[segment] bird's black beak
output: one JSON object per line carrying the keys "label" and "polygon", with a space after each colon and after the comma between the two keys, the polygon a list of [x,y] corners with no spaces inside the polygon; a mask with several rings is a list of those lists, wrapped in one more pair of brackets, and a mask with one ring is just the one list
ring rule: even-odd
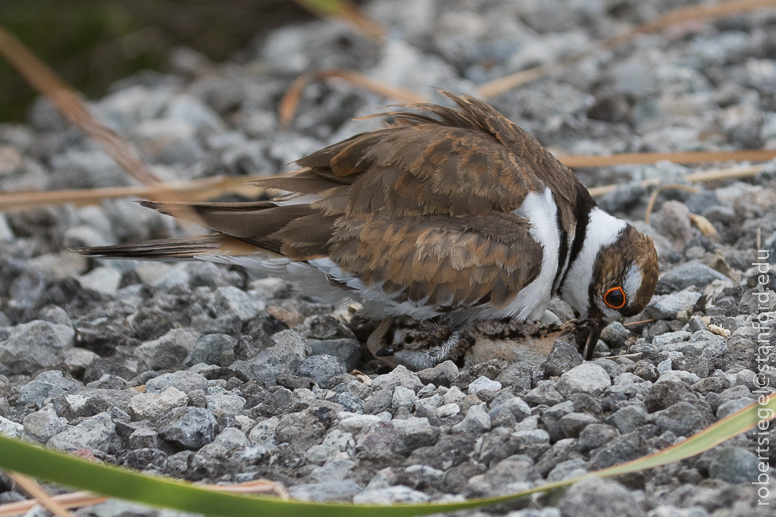
{"label": "bird's black beak", "polygon": [[575,331],[575,338],[578,345],[578,350],[584,357],[588,361],[592,360],[594,352],[604,326],[601,318],[591,318],[580,321],[577,325]]}

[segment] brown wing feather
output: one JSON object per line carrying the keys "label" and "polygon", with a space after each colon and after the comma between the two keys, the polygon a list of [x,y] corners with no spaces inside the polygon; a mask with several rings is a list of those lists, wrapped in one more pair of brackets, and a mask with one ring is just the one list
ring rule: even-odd
{"label": "brown wing feather", "polygon": [[[442,309],[453,310],[469,307],[490,299],[489,292],[498,290],[497,302],[500,308],[512,301],[522,288],[538,276],[541,268],[542,246],[527,238],[530,226],[526,220],[514,214],[495,213],[487,216],[463,218],[453,218],[446,216],[414,216],[395,218],[376,217],[350,222],[342,233],[335,231],[329,257],[345,271],[360,278],[368,286],[380,288],[399,302],[408,301],[419,303],[431,302],[443,305]],[[517,246],[521,247],[519,254],[510,251]]]}

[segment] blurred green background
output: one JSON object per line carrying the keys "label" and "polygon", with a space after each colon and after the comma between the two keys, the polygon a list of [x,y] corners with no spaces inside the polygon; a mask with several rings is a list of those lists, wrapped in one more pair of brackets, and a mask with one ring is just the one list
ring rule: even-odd
{"label": "blurred green background", "polygon": [[[1,0],[0,5],[0,23],[13,33],[68,82],[91,98],[102,96],[111,83],[142,69],[165,71],[169,49],[183,45],[200,51],[216,62],[232,57],[253,38],[274,27],[314,16],[294,2],[281,0]],[[29,104],[36,94],[16,72],[0,57],[0,122],[24,120]]]}

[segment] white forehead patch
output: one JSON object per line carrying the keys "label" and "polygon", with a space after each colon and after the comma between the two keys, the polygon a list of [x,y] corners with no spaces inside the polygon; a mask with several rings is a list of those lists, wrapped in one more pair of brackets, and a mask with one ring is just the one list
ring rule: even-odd
{"label": "white forehead patch", "polygon": [[626,295],[626,301],[629,305],[636,296],[641,286],[642,280],[642,274],[640,270],[636,265],[632,265],[628,270],[625,275],[624,285],[622,286]]}

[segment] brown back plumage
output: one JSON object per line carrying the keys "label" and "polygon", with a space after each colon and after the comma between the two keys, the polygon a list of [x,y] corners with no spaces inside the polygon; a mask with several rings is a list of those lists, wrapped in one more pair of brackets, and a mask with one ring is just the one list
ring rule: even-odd
{"label": "brown back plumage", "polygon": [[442,92],[457,104],[455,108],[426,104],[413,106],[418,112],[391,112],[395,125],[349,138],[299,160],[300,169],[290,176],[256,181],[259,186],[315,196],[311,203],[287,204],[273,202],[184,204],[147,202],[143,204],[176,217],[189,218],[191,212],[208,228],[261,249],[300,261],[328,257],[345,273],[360,279],[365,286],[380,289],[396,301],[435,305],[446,311],[489,303],[498,308],[505,306],[541,272],[542,247],[529,237],[530,224],[514,213],[529,193],[549,186],[558,202],[561,223],[568,232],[574,231],[579,191],[577,178],[533,138],[486,104],[471,97]]}

